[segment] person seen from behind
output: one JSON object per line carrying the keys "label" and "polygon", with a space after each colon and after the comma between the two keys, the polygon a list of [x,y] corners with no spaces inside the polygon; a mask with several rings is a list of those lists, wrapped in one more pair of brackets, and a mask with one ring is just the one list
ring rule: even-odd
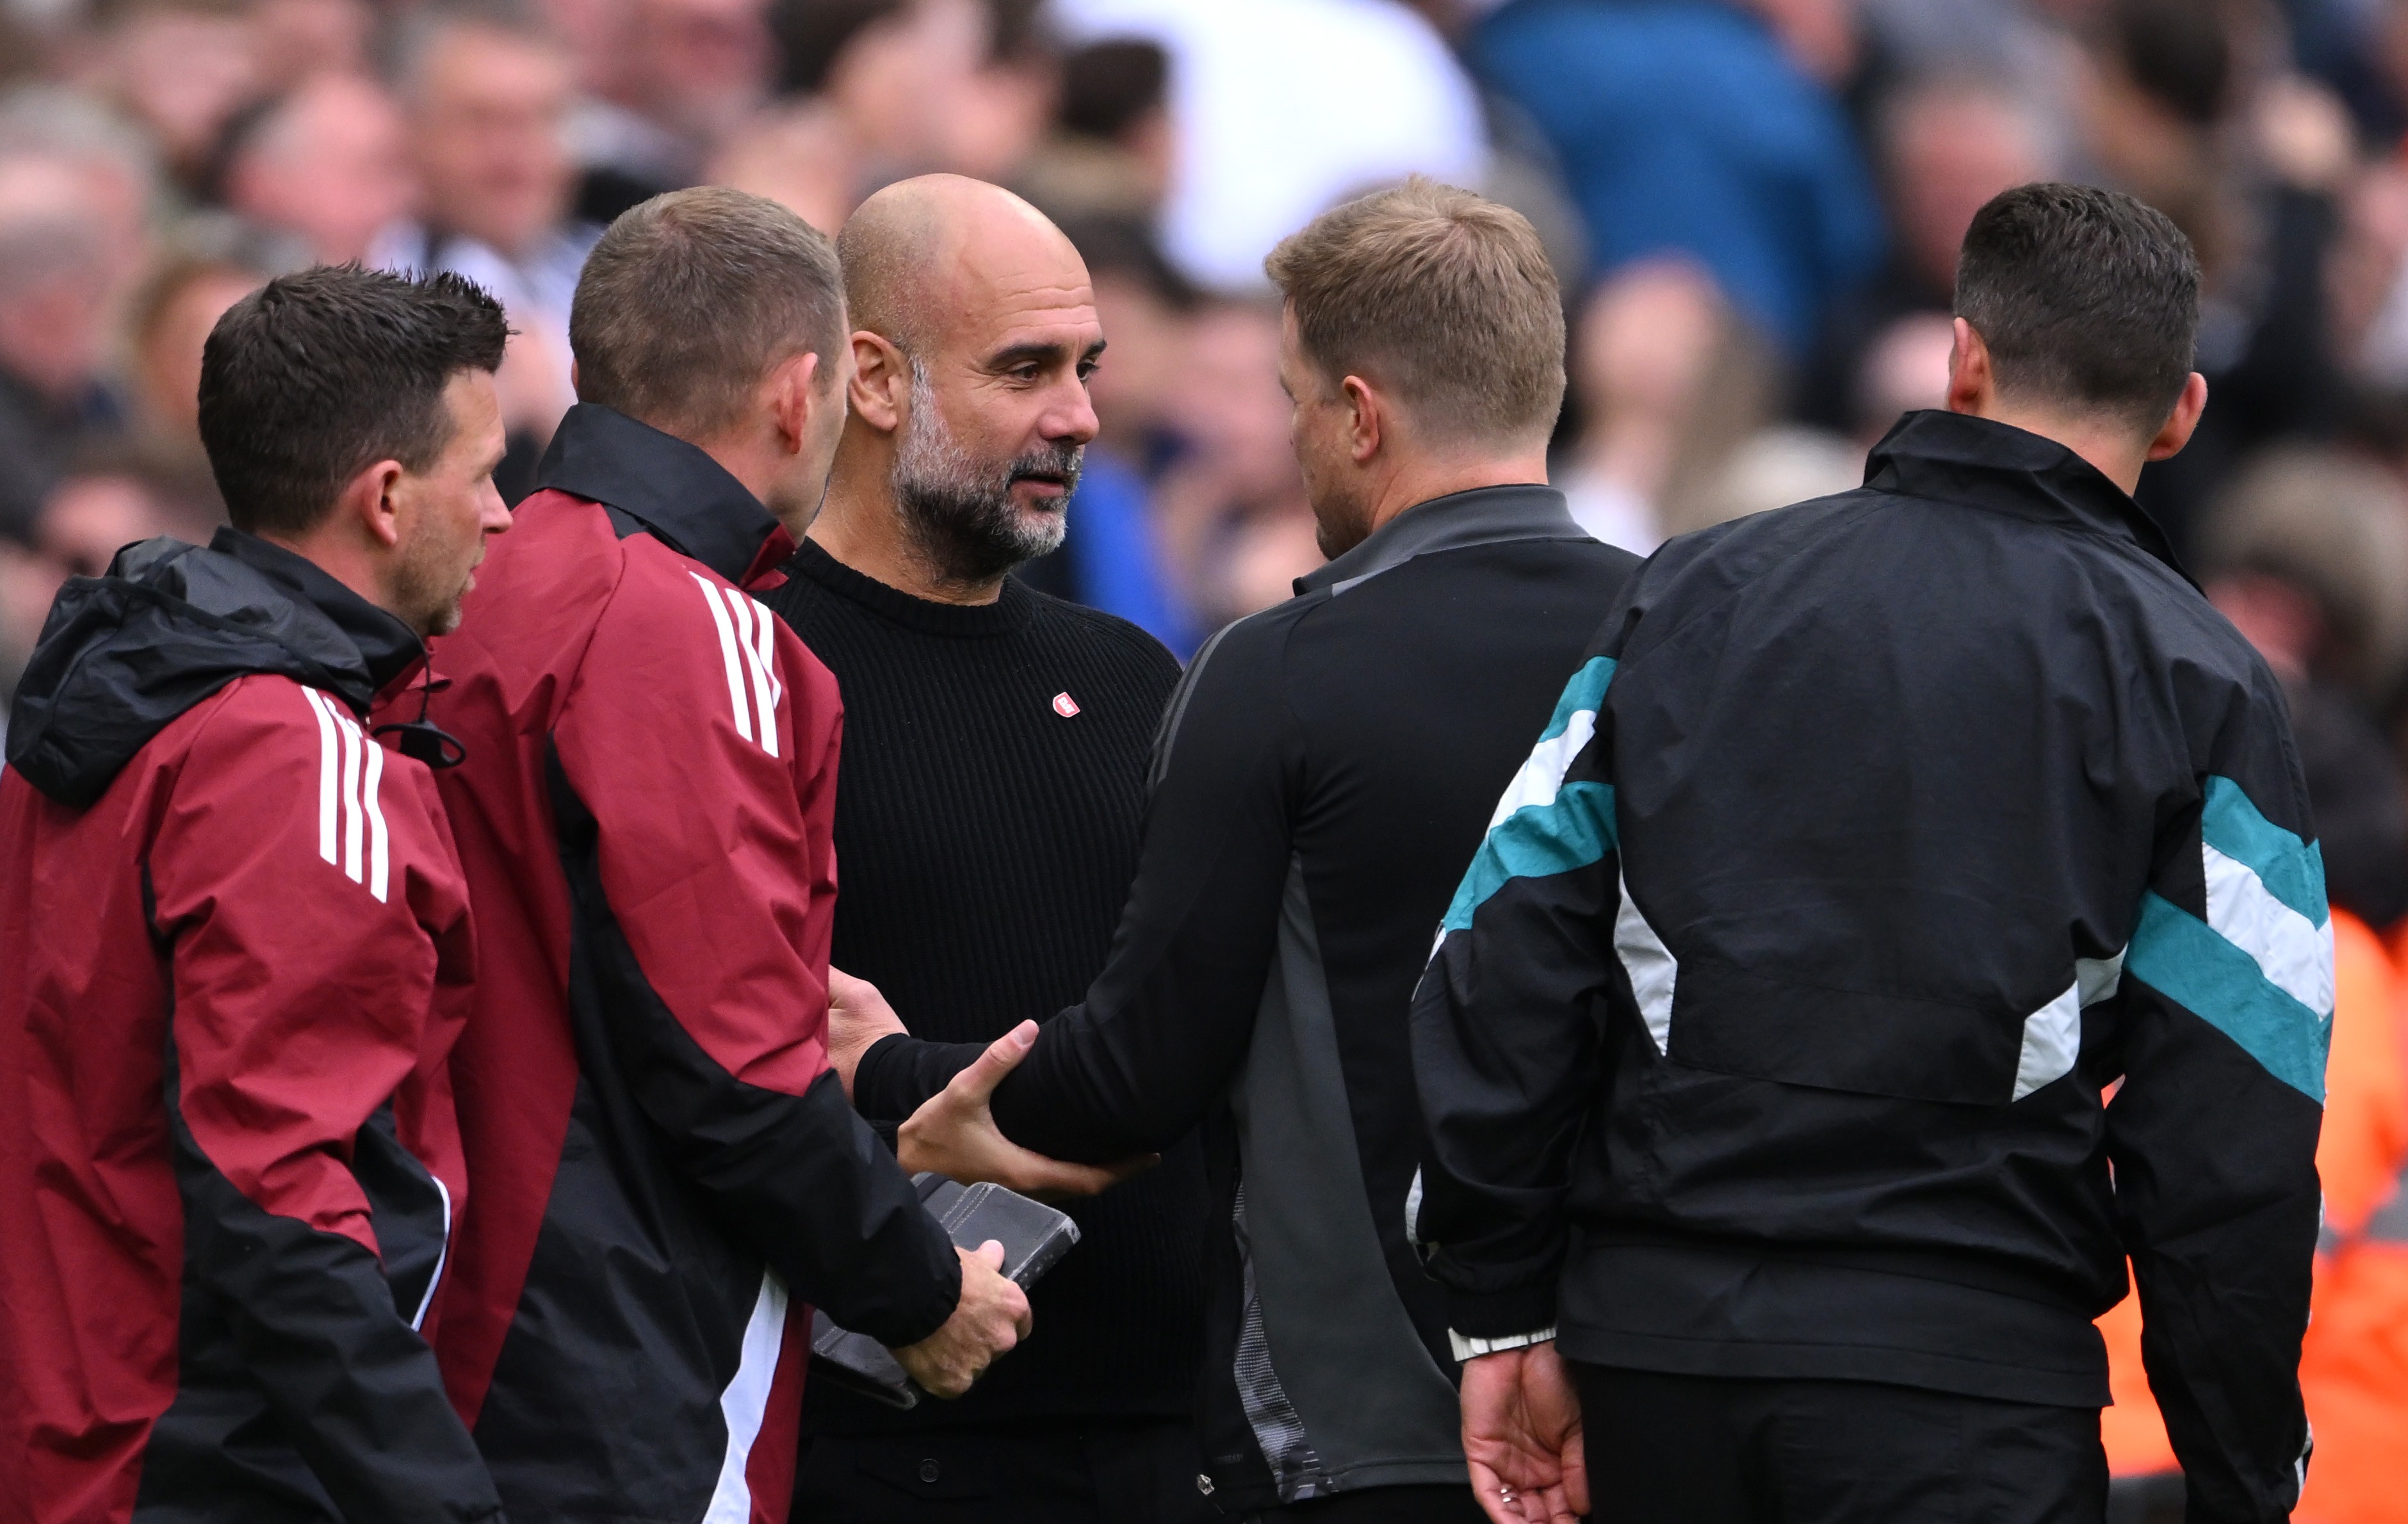
{"label": "person seen from behind", "polygon": [[1567,1518],[1595,1497],[1620,1521],[2099,1520],[2109,1485],[2098,1424],[2109,1372],[2094,1319],[2138,1280],[2147,1372],[2186,1479],[2193,1524],[2260,1524],[2290,1514],[2310,1458],[2298,1374],[2320,1207],[2315,1163],[2335,976],[2323,869],[2278,678],[2188,579],[2130,493],[2144,463],[2178,452],[2200,416],[2198,261],[2166,218],[2116,192],[2042,183],[2004,192],[1974,217],[1960,258],[1947,409],[1908,414],[1873,451],[1865,488],[1709,530],[1666,546],[1614,604],[1458,888],[1413,1006],[1414,1063],[1429,1141],[1414,1227],[1459,1334],[1521,1346],[1472,1360],[1464,1376],[1466,1446],[1492,1519]]}

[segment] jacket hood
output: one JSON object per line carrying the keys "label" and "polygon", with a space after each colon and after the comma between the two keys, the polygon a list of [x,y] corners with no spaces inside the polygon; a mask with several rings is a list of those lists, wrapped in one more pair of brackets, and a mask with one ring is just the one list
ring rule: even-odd
{"label": "jacket hood", "polygon": [[222,529],[206,548],[164,536],[121,549],[105,577],[71,578],[59,592],[17,692],[7,737],[7,762],[49,798],[79,809],[95,801],[144,745],[182,714],[242,676],[276,674],[335,694],[363,716],[380,691],[423,660],[423,646],[405,623],[356,595],[301,556],[232,529]]}

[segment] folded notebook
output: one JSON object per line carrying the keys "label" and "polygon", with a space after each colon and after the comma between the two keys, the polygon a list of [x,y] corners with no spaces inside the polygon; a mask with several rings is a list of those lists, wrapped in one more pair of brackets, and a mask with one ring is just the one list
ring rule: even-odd
{"label": "folded notebook", "polygon": [[[941,1175],[924,1172],[913,1178],[923,1203],[958,1246],[972,1250],[987,1241],[1000,1242],[1004,1249],[1003,1274],[1025,1289],[1031,1286],[1080,1240],[1079,1228],[1066,1214],[997,1185],[984,1182],[965,1188]],[[907,1409],[915,1406],[924,1394],[886,1348],[872,1337],[836,1326],[825,1312],[815,1312],[811,1342],[811,1380],[827,1381],[886,1404]]]}

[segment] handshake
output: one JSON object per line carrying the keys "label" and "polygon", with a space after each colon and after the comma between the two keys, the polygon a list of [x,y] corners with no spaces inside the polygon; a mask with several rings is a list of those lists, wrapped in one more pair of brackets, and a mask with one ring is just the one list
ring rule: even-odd
{"label": "handshake", "polygon": [[[897,1156],[907,1173],[935,1172],[966,1186],[988,1181],[1040,1201],[1093,1195],[1152,1166],[1159,1158],[1150,1154],[1105,1167],[1052,1160],[1013,1144],[997,1128],[990,1109],[994,1091],[1035,1046],[1038,1023],[1026,1020],[997,1040],[902,1123],[897,1141]],[[917,1385],[937,1397],[954,1398],[964,1394],[990,1364],[1027,1336],[1033,1321],[1025,1290],[1004,1273],[1005,1246],[992,1240],[974,1249],[962,1248],[962,1293],[953,1315],[930,1337],[892,1353]],[[909,1033],[875,985],[830,969],[829,1057],[850,1098],[862,1054],[883,1037]]]}

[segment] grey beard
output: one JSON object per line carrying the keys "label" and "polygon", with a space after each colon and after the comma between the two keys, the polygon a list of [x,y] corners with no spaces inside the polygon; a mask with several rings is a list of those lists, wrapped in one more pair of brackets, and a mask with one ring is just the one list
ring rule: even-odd
{"label": "grey beard", "polygon": [[1020,563],[1057,549],[1067,531],[1067,509],[1054,513],[1027,516],[1011,501],[1010,487],[1024,473],[1059,474],[1073,491],[1082,467],[1082,449],[1075,444],[1044,448],[1000,465],[976,462],[940,422],[932,388],[920,365],[914,361],[911,407],[897,448],[889,483],[908,533],[941,580],[961,583],[989,582]]}

